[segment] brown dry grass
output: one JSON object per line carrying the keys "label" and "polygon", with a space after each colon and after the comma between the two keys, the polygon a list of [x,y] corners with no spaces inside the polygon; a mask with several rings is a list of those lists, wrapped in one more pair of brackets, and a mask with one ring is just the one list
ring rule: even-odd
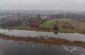
{"label": "brown dry grass", "polygon": [[50,37],[51,38],[46,38],[46,39],[43,37],[38,38],[36,37],[18,37],[12,36],[1,34],[0,33],[0,38],[8,39],[9,40],[22,41],[30,41],[36,43],[42,43],[52,45],[66,45],[77,46],[84,47],[85,49],[85,42],[78,41],[74,41],[74,42],[64,39],[56,38],[58,39],[54,38]]}

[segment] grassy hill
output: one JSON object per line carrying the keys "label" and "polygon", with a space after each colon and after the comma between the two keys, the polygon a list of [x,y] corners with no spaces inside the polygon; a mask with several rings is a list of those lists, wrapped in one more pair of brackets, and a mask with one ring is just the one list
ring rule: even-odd
{"label": "grassy hill", "polygon": [[19,29],[28,30],[32,30],[45,31],[56,31],[52,29],[55,27],[56,24],[58,27],[58,32],[71,33],[77,33],[75,32],[80,33],[85,33],[85,23],[83,22],[71,19],[49,19],[51,20],[46,20],[46,21],[41,23],[39,26],[39,28],[35,27],[26,26],[24,25],[18,26],[6,27],[7,28]]}
{"label": "grassy hill", "polygon": [[46,21],[39,26],[41,28],[45,28],[52,29],[56,23],[56,20],[48,20]]}
{"label": "grassy hill", "polygon": [[43,28],[48,28],[53,29],[54,25],[57,24],[59,28],[59,30],[57,31],[62,32],[77,32],[84,33],[85,31],[85,23],[84,22],[76,21],[78,20],[66,19],[54,19],[52,20],[48,20],[43,23],[38,27]]}

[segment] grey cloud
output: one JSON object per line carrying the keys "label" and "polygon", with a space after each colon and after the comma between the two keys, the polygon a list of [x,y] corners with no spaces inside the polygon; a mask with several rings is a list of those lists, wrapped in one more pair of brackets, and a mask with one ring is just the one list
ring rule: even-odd
{"label": "grey cloud", "polygon": [[0,8],[3,9],[39,9],[37,10],[42,9],[42,10],[45,9],[52,9],[53,10],[57,9],[60,10],[58,9],[63,10],[74,10],[85,11],[85,0],[0,0]]}

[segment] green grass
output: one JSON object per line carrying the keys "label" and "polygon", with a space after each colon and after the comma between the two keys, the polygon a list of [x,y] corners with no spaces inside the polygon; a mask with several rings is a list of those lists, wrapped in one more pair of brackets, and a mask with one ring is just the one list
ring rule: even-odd
{"label": "green grass", "polygon": [[[66,19],[56,19],[54,20],[55,19],[49,20],[48,20],[43,23],[38,27],[43,28],[53,29],[53,28],[56,23],[59,27],[58,32],[69,33],[76,33],[74,32],[81,33],[85,33],[85,23],[84,22],[76,21],[78,20]],[[66,28],[62,27],[63,25],[64,27],[65,23],[69,24],[74,28]],[[57,20],[57,24],[56,22]]]}
{"label": "green grass", "polygon": [[[58,24],[57,25],[59,26],[58,32],[69,33],[76,33],[74,32],[79,33],[84,33],[85,35],[85,23],[84,22],[76,21],[78,20],[66,19],[50,19],[52,20],[48,20],[44,22],[39,25],[39,28],[32,27],[24,25],[15,26],[9,27],[5,27],[9,29],[14,29],[27,30],[33,30],[37,31],[35,30],[42,31],[55,31],[53,29],[54,25]],[[66,28],[62,26],[66,26],[66,25],[66,24],[70,24],[68,25],[67,25],[67,28]],[[71,27],[74,27],[72,28],[68,28],[69,25],[71,25]],[[58,23],[56,23],[56,22],[57,22]]]}
{"label": "green grass", "polygon": [[18,25],[20,26],[14,26],[6,27],[4,28],[11,29],[17,29],[22,30],[26,30],[30,29],[30,26],[22,25]]}
{"label": "green grass", "polygon": [[30,26],[20,25],[22,26],[17,26],[14,28],[18,29],[23,30],[25,29],[26,30],[30,29]]}
{"label": "green grass", "polygon": [[46,21],[39,26],[41,28],[45,28],[52,29],[56,23],[56,21],[54,20],[49,20],[47,21]]}

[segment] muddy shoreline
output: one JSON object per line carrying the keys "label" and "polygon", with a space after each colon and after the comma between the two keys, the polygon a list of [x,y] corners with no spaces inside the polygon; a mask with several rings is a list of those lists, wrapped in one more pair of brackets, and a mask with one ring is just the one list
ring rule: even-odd
{"label": "muddy shoreline", "polygon": [[22,41],[29,41],[35,43],[42,43],[52,45],[65,45],[78,46],[85,48],[85,42],[79,41],[71,41],[64,39],[58,38],[48,37],[50,38],[45,38],[41,36],[37,38],[38,37],[28,37],[30,36],[26,37],[21,37],[11,36],[3,34],[0,34],[0,38],[6,39],[9,40]]}

